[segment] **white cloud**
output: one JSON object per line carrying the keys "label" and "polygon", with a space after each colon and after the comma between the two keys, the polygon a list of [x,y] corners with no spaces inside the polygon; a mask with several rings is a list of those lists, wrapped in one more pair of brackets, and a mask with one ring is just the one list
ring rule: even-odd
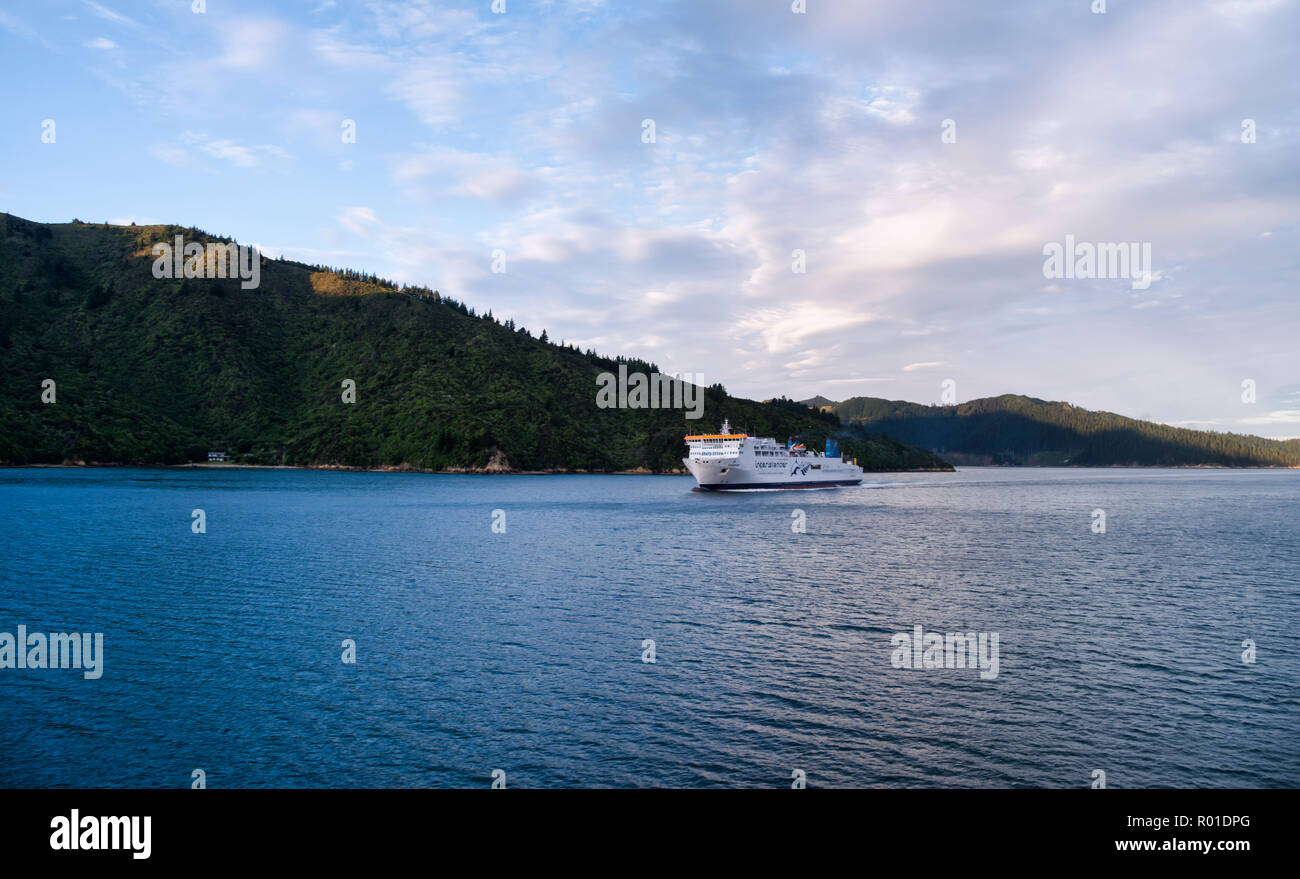
{"label": "white cloud", "polygon": [[148,147],[149,152],[157,158],[169,164],[179,167],[192,167],[199,164],[194,156],[182,148],[166,144],[155,144]]}
{"label": "white cloud", "polygon": [[290,27],[281,21],[270,19],[257,19],[251,20],[237,19],[233,23],[224,25],[222,31],[224,51],[217,61],[218,66],[241,71],[255,71],[272,67],[285,56],[286,50],[291,44],[292,33]]}
{"label": "white cloud", "polygon": [[424,124],[433,127],[449,124],[456,121],[464,85],[464,79],[453,72],[448,65],[437,61],[424,60],[404,70],[387,86],[387,92],[405,105]]}
{"label": "white cloud", "polygon": [[338,222],[354,234],[364,237],[369,237],[372,232],[383,229],[383,224],[372,208],[361,206],[353,206],[345,209],[343,213],[337,218]]}
{"label": "white cloud", "polygon": [[741,335],[754,335],[761,339],[763,349],[772,354],[792,350],[811,338],[831,333],[842,333],[845,329],[878,320],[878,316],[867,312],[855,312],[829,305],[805,301],[797,301],[775,307],[755,309],[736,316],[735,325]]}
{"label": "white cloud", "polygon": [[294,157],[278,146],[265,144],[255,145],[243,145],[229,138],[212,138],[203,133],[185,132],[182,136],[182,140],[193,145],[202,152],[214,158],[230,162],[240,168],[251,168],[266,165],[273,160],[288,161]]}
{"label": "white cloud", "polygon": [[149,152],[160,160],[179,167],[202,167],[198,153],[229,162],[239,168],[252,168],[292,160],[293,156],[278,146],[265,144],[246,146],[227,138],[213,138],[206,134],[187,131],[182,133],[180,140],[185,146],[173,144],[154,144],[149,146]]}
{"label": "white cloud", "polygon": [[1296,424],[1300,424],[1300,410],[1275,410],[1264,416],[1241,419],[1241,423],[1251,425]]}
{"label": "white cloud", "polygon": [[132,26],[136,24],[133,20],[93,0],[85,0],[85,5],[91,9],[94,14],[106,20],[121,24]]}
{"label": "white cloud", "polygon": [[0,9],[0,27],[18,36],[39,44],[52,51],[58,51],[56,46],[23,21]]}
{"label": "white cloud", "polygon": [[393,167],[392,180],[401,190],[421,194],[427,198],[451,196],[462,196],[497,202],[514,202],[536,192],[538,188],[534,175],[522,169],[505,157],[445,148],[399,157]]}
{"label": "white cloud", "polygon": [[916,119],[915,114],[920,96],[915,90],[901,85],[890,84],[870,86],[861,104],[862,108],[867,114],[881,118],[894,125],[902,125],[912,123]]}

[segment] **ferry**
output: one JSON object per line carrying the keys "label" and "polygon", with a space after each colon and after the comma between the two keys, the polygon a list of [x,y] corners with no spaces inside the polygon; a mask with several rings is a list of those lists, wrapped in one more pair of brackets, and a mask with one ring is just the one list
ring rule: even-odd
{"label": "ferry", "polygon": [[854,460],[850,462],[841,457],[836,439],[827,438],[825,454],[808,450],[804,444],[787,443],[784,447],[771,438],[752,437],[744,433],[733,433],[728,421],[724,422],[718,434],[689,435],[684,438],[689,450],[683,462],[696,479],[701,491],[777,488],[785,489],[859,485],[863,478],[863,471]]}

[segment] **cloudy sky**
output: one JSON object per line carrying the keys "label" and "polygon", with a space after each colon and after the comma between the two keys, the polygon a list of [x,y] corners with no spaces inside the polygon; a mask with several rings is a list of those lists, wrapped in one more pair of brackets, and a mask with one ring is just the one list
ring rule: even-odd
{"label": "cloudy sky", "polygon": [[[188,0],[0,2],[0,75],[5,83],[0,145],[0,209],[41,221],[175,222],[229,235],[275,255],[354,268],[431,287],[580,347],[649,358],[666,371],[695,371],[745,397],[872,396],[938,403],[943,380],[954,380],[959,401],[1011,391],[1180,425],[1300,437],[1300,15],[1296,0],[1110,0],[1098,15],[1093,0],[808,0],[802,15],[786,0],[580,0],[473,2],[209,1],[200,15]],[[1046,278],[1044,247],[1069,235],[1079,242],[1150,244],[1153,280]],[[1243,402],[1243,381],[1255,382],[1256,402]],[[496,250],[504,252],[505,272],[491,271]]]}

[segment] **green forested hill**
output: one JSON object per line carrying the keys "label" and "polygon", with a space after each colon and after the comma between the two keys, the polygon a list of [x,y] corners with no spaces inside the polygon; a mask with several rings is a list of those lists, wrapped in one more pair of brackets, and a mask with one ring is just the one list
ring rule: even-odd
{"label": "green forested hill", "polygon": [[[601,409],[595,405],[596,376],[626,363],[630,371],[654,372],[653,364],[609,358],[551,342],[423,288],[402,288],[376,277],[264,258],[258,289],[242,290],[237,279],[155,280],[150,245],[182,233],[187,240],[227,240],[175,226],[122,227],[80,223],[40,224],[0,214],[0,463],[176,463],[205,460],[208,450],[229,450],[237,462],[372,467],[622,470],[680,468],[684,433],[714,430],[723,417],[755,434],[800,438],[819,448],[827,435],[840,435],[842,449],[873,470],[948,467],[933,455],[853,428],[787,400],[761,403],[729,397],[719,384],[707,390],[704,418],[687,421],[681,410]],[[39,397],[43,379],[56,381],[56,403],[44,405]],[[356,381],[356,403],[341,402],[343,379]]]}
{"label": "green forested hill", "polygon": [[860,426],[906,443],[929,449],[959,463],[1183,466],[1198,465],[1245,466],[1300,466],[1300,440],[1279,441],[1246,435],[1190,430],[1018,395],[1004,395],[951,406],[931,406],[859,396],[829,406],[846,424]]}
{"label": "green forested hill", "polygon": [[820,410],[829,407],[835,407],[835,402],[825,397],[819,395],[807,400],[799,401],[808,406]]}

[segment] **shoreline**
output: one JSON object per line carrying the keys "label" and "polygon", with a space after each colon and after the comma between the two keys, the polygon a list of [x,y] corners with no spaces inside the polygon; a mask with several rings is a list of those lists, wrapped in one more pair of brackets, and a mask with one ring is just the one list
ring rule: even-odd
{"label": "shoreline", "polygon": [[518,470],[503,468],[464,468],[430,469],[402,465],[374,467],[364,467],[344,465],[277,465],[209,462],[192,462],[183,464],[76,462],[56,464],[18,464],[0,463],[0,469],[103,469],[126,468],[151,469],[208,469],[327,471],[382,473],[412,473],[441,475],[690,475],[688,470],[654,471],[642,468],[629,470],[611,471],[568,469]]}
{"label": "shoreline", "polygon": [[[109,464],[95,463],[47,464],[0,464],[0,469],[103,469],[126,468],[151,469],[208,469],[330,471],[376,473],[412,473],[430,475],[519,476],[576,475],[690,476],[687,469],[657,471],[641,468],[615,471],[570,469],[519,470],[495,468],[454,468],[437,470],[405,466],[359,467],[340,465],[269,465],[196,462],[183,464]],[[903,470],[864,470],[865,473],[956,472],[955,469],[931,468],[916,468]]]}
{"label": "shoreline", "polygon": [[[612,475],[689,476],[687,469],[657,471],[641,468],[613,471],[558,468],[535,470],[516,470],[505,468],[464,468],[430,469],[399,465],[375,467],[362,467],[343,465],[287,465],[199,462],[179,464],[141,463],[66,462],[58,464],[20,464],[0,463],[0,469],[102,469],[125,468],[154,469],[206,469],[327,471],[378,473],[412,473],[435,475],[532,476],[559,475]],[[1159,465],[1127,464],[1097,465],[967,465],[944,468],[913,468],[878,470],[864,469],[864,473],[954,473],[960,470],[989,469],[1024,470],[1066,469],[1071,470],[1236,470],[1247,471],[1270,470],[1300,470],[1300,466],[1267,465],[1243,466],[1216,464]]]}
{"label": "shoreline", "polygon": [[104,469],[127,468],[150,469],[207,469],[329,471],[379,473],[413,473],[437,475],[679,475],[690,475],[686,469],[663,471],[654,471],[643,468],[613,471],[570,469],[517,470],[502,468],[459,468],[437,469],[420,468],[402,465],[374,467],[364,467],[344,465],[280,465],[204,462],[194,462],[181,464],[77,462],[56,464],[18,464],[0,463],[0,469]]}
{"label": "shoreline", "polygon": [[[656,476],[690,476],[688,469],[658,471],[641,468],[613,471],[558,468],[535,470],[518,470],[503,468],[452,468],[436,470],[403,465],[375,467],[359,467],[344,465],[275,465],[209,462],[192,462],[184,464],[74,462],[57,464],[16,464],[0,463],[0,469],[103,469],[126,468],[153,469],[211,469],[329,471],[378,473],[415,473],[433,475],[534,476],[555,475],[633,475]],[[910,468],[908,469],[874,470],[865,469],[863,473],[945,473],[956,472],[956,468]]]}

